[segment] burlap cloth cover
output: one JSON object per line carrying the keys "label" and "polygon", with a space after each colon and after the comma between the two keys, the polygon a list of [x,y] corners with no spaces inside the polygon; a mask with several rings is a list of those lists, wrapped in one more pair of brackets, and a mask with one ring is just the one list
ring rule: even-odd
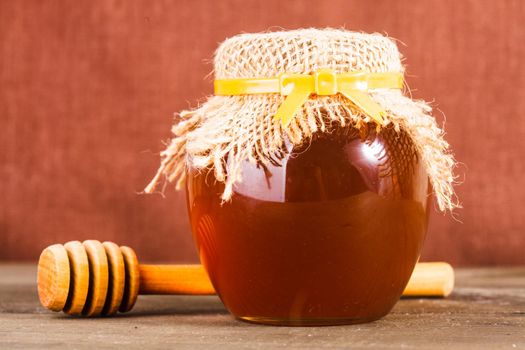
{"label": "burlap cloth cover", "polygon": [[[284,98],[279,93],[235,96],[212,96],[202,105],[196,109],[179,113],[180,118],[172,128],[174,136],[168,146],[161,154],[161,165],[155,177],[144,191],[151,193],[164,176],[178,188],[183,184],[188,166],[197,169],[213,169],[216,179],[226,185],[222,197],[226,201],[232,197],[234,184],[242,179],[241,165],[243,161],[268,163],[277,161],[285,140],[296,145],[308,141],[314,133],[329,132],[334,125],[362,128],[372,121],[345,98],[339,95],[331,96],[313,96],[307,101],[288,127],[284,128],[272,118]],[[274,78],[283,73],[310,74],[322,68],[330,69],[337,73],[359,72],[404,72],[400,54],[394,41],[380,34],[369,34],[331,29],[305,29],[299,30],[252,34],[242,34],[228,39],[221,44],[215,54],[214,63],[215,79],[240,78]],[[454,178],[452,170],[456,164],[441,131],[431,113],[431,107],[423,101],[416,101],[406,96],[398,89],[376,89],[369,91],[370,96],[387,111],[386,122],[398,130],[404,129],[413,141],[418,153],[425,165],[440,209],[451,210],[458,206],[453,190]]]}

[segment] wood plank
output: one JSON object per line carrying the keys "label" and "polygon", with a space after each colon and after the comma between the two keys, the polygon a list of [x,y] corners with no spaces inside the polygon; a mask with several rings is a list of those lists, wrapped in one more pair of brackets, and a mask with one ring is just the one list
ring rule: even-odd
{"label": "wood plank", "polygon": [[525,268],[489,269],[458,269],[457,274],[457,287],[451,297],[444,299],[403,299],[396,306],[391,314],[379,321],[362,325],[327,327],[280,327],[253,325],[236,320],[229,315],[217,297],[211,296],[140,296],[136,306],[132,312],[111,318],[85,319],[47,311],[39,306],[36,290],[36,270],[33,265],[0,264],[0,348],[65,348],[90,349],[103,346],[109,348],[126,346],[130,349],[161,348],[194,349],[199,347],[264,349],[273,348],[303,349],[308,348],[397,348],[401,347],[419,349],[504,349],[525,348]]}

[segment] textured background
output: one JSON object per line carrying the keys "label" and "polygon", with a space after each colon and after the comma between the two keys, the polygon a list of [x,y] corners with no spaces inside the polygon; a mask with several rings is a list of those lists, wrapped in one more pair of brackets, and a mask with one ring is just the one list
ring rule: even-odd
{"label": "textured background", "polygon": [[197,261],[189,229],[183,194],[170,189],[166,196],[137,194],[153,175],[158,165],[162,141],[169,138],[173,112],[194,105],[212,91],[210,59],[219,41],[240,32],[256,32],[268,29],[328,26],[388,34],[400,40],[400,48],[406,58],[408,81],[416,97],[435,101],[437,119],[443,123],[445,113],[447,137],[462,165],[458,171],[465,183],[456,189],[465,208],[457,212],[458,221],[434,211],[424,253],[425,259],[445,259],[457,264],[525,264],[524,163],[525,119],[521,114],[525,109],[525,1],[496,1],[492,0],[450,1],[281,1],[16,1],[0,0],[0,260],[35,260],[43,247],[52,243],[94,237],[134,246],[143,261]]}

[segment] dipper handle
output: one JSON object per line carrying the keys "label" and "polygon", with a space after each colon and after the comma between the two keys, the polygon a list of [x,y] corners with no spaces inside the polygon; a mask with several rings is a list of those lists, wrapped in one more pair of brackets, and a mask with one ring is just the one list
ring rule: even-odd
{"label": "dipper handle", "polygon": [[202,265],[193,264],[193,265],[139,265],[140,275],[140,287],[139,294],[177,294],[206,295],[215,294],[215,291],[211,283],[205,270]]}
{"label": "dipper handle", "polygon": [[[41,303],[44,307],[54,311],[63,311],[69,314],[87,316],[110,315],[131,310],[139,294],[184,294],[197,295],[214,294],[215,291],[202,265],[139,265],[135,252],[129,247],[120,247],[110,242],[101,243],[95,239],[82,242],[76,241],[69,242],[64,245],[56,244],[48,247],[42,252],[38,265],[38,292]],[[418,263],[404,292],[403,296],[424,296],[445,297],[451,293],[454,283],[454,274],[450,265],[443,262]]]}
{"label": "dipper handle", "polygon": [[445,262],[421,262],[416,264],[416,265],[409,281],[403,292],[403,296],[422,297],[422,296],[433,297],[446,297],[451,294],[454,287],[454,271],[451,265]]}
{"label": "dipper handle", "polygon": [[[202,265],[140,265],[140,290],[139,294],[182,294],[201,295],[214,294],[215,292],[206,272]],[[403,296],[419,297],[423,296],[432,297],[446,297],[452,292],[454,285],[454,272],[452,266],[445,262],[421,262],[416,264],[415,268],[409,281],[403,293]]]}

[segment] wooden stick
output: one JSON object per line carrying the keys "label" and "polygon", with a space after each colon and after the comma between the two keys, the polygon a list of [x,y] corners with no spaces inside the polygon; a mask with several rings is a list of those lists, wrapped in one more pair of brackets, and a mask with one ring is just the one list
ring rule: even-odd
{"label": "wooden stick", "polygon": [[140,275],[140,287],[139,294],[177,294],[206,295],[215,294],[215,291],[211,283],[205,270],[202,265],[139,265]]}
{"label": "wooden stick", "polygon": [[[215,291],[202,265],[140,265],[140,289],[139,294],[182,294],[201,295],[214,294]],[[403,293],[403,296],[418,296],[445,297],[451,294],[454,284],[454,273],[452,268],[448,263],[442,262],[425,262],[416,264],[411,278]]]}
{"label": "wooden stick", "polygon": [[424,263],[417,263],[408,284],[403,292],[403,296],[420,296],[445,297],[451,294],[454,286],[454,272],[452,267],[448,263],[442,262],[426,262]]}

